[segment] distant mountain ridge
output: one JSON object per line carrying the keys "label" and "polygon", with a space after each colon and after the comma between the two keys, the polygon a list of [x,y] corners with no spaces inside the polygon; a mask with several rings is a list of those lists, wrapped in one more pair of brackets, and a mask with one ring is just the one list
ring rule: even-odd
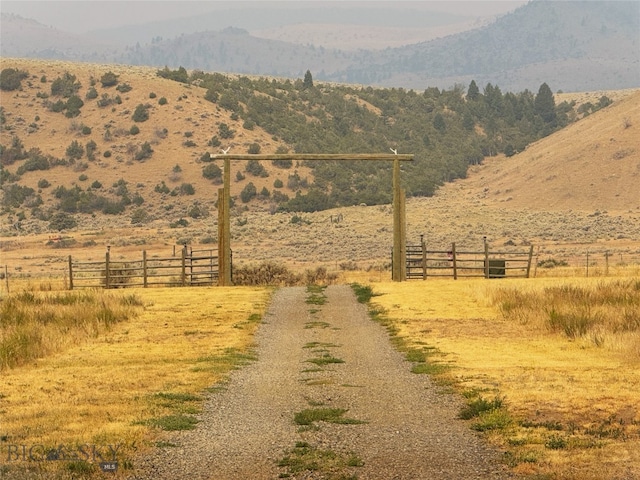
{"label": "distant mountain ridge", "polygon": [[[298,78],[309,69],[317,80],[423,90],[429,87],[450,88],[456,84],[468,85],[473,78],[481,86],[491,83],[506,91],[534,90],[545,81],[555,90],[574,91],[632,88],[640,85],[640,2],[572,1],[555,2],[534,0],[484,27],[417,44],[381,50],[344,51],[313,45],[258,38],[245,29],[254,25],[249,17],[241,11],[218,18],[176,19],[174,28],[201,28],[209,24],[211,29],[169,38],[162,37],[168,24],[154,24],[117,30],[119,39],[133,39],[136,27],[149,38],[156,27],[158,34],[148,42],[131,44],[125,47],[117,45],[109,31],[95,32],[93,37],[69,35],[30,21],[2,14],[2,57],[55,58],[103,63],[178,67],[245,74]],[[346,12],[339,21],[330,15],[320,20],[336,22],[335,28],[343,31],[354,25],[356,18]],[[404,14],[409,27],[427,19]],[[241,20],[243,14],[246,18],[239,28],[214,28]],[[433,24],[457,21],[454,17],[434,17]],[[285,22],[271,13],[267,25]],[[380,27],[382,18],[370,29],[373,36]],[[388,20],[395,26],[403,17],[399,15]],[[295,10],[291,18],[299,20]]]}
{"label": "distant mountain ridge", "polygon": [[[601,66],[605,65],[611,74],[605,80],[609,88],[630,88],[640,85],[640,2],[561,2],[533,1],[485,27],[442,39],[390,50],[370,59],[368,63],[331,76],[330,80],[341,82],[372,83],[387,86],[402,84],[415,88],[419,80],[429,79],[437,83],[441,79],[464,83],[474,79],[480,84],[488,82],[530,89],[538,83],[540,78],[533,79],[531,68],[544,72],[545,81],[560,88],[571,90],[597,90],[596,79],[605,76]],[[557,64],[570,63],[575,74],[571,76],[557,71]],[[497,81],[501,75],[506,81]]]}

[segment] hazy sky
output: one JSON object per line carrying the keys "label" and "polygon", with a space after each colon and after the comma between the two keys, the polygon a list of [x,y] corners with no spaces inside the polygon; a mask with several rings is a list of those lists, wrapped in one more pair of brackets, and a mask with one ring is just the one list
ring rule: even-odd
{"label": "hazy sky", "polygon": [[325,5],[330,9],[332,4],[356,6],[366,9],[382,6],[396,8],[435,10],[471,16],[490,16],[507,13],[528,2],[527,1],[513,0],[491,1],[480,0],[448,1],[358,1],[346,2],[337,0],[319,1],[284,0],[279,2],[263,1],[132,1],[109,0],[95,1],[87,0],[63,1],[49,0],[29,1],[1,0],[0,9],[3,13],[14,13],[26,18],[34,19],[40,23],[73,33],[83,33],[90,30],[157,21],[196,15],[221,9],[237,8],[249,10],[252,6],[283,5],[290,4],[292,8],[300,8],[306,5],[320,6]]}

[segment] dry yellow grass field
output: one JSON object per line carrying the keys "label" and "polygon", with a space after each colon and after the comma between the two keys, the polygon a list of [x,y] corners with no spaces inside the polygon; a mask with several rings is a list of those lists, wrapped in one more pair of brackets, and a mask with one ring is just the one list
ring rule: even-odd
{"label": "dry yellow grass field", "polygon": [[[134,295],[144,304],[136,316],[115,326],[108,332],[51,356],[35,360],[24,366],[3,371],[0,389],[0,429],[2,456],[6,475],[27,468],[56,469],[61,462],[29,462],[20,457],[15,445],[42,446],[48,449],[63,446],[72,454],[81,445],[96,445],[106,452],[108,445],[119,445],[118,458],[121,468],[133,460],[134,455],[150,447],[158,432],[149,421],[172,415],[196,413],[206,390],[222,383],[231,370],[251,356],[252,338],[269,301],[271,288],[237,288],[135,289],[113,294]],[[189,399],[188,409],[175,400],[182,397]],[[43,454],[36,448],[36,459]],[[47,294],[36,290],[35,295]]]}
{"label": "dry yellow grass field", "polygon": [[513,289],[519,292],[537,291],[556,286],[592,288],[600,282],[616,281],[611,279],[546,278],[533,280],[512,280],[503,282],[435,280],[402,284],[383,282],[370,284],[378,295],[371,300],[375,306],[383,308],[390,323],[409,348],[432,348],[428,361],[452,366],[438,378],[442,385],[453,384],[458,392],[478,392],[485,398],[503,397],[513,421],[506,429],[488,433],[490,440],[509,453],[507,459],[517,473],[524,475],[544,475],[536,478],[582,479],[638,478],[640,471],[640,339],[637,331],[628,334],[625,342],[612,342],[608,347],[599,347],[584,339],[571,339],[550,331],[542,325],[505,319],[494,301],[503,289]]}

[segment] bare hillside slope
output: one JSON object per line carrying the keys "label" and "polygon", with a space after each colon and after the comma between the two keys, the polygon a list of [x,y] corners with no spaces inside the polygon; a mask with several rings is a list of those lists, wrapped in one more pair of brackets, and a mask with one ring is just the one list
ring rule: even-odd
{"label": "bare hillside slope", "polygon": [[472,168],[467,179],[459,181],[448,187],[505,207],[518,208],[526,207],[538,210],[616,211],[621,213],[640,210],[640,91],[635,91],[609,107],[599,111],[562,130],[531,145],[524,151],[510,158],[501,156],[485,160],[485,164]]}

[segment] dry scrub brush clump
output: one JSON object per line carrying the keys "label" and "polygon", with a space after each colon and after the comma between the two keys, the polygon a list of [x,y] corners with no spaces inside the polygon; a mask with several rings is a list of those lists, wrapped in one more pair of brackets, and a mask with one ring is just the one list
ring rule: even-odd
{"label": "dry scrub brush clump", "polygon": [[640,279],[603,281],[596,284],[586,284],[581,286],[569,284],[546,287],[540,290],[528,291],[513,289],[500,289],[493,293],[493,301],[507,320],[514,320],[524,324],[536,325],[549,331],[562,333],[571,339],[583,339],[599,347],[629,351],[640,358]]}
{"label": "dry scrub brush clump", "polygon": [[142,303],[135,295],[113,296],[101,291],[50,293],[24,291],[9,296],[0,302],[0,370],[22,365],[34,359],[43,357],[62,350],[67,346],[79,344],[87,338],[94,337],[110,329],[112,325],[130,318]]}
{"label": "dry scrub brush clump", "polygon": [[298,274],[291,271],[285,266],[270,262],[266,262],[259,265],[253,266],[243,266],[233,270],[233,281],[235,285],[252,286],[286,286],[328,284],[334,283],[337,278],[337,274],[329,273],[325,267],[318,267],[314,270],[307,270],[302,274]]}

